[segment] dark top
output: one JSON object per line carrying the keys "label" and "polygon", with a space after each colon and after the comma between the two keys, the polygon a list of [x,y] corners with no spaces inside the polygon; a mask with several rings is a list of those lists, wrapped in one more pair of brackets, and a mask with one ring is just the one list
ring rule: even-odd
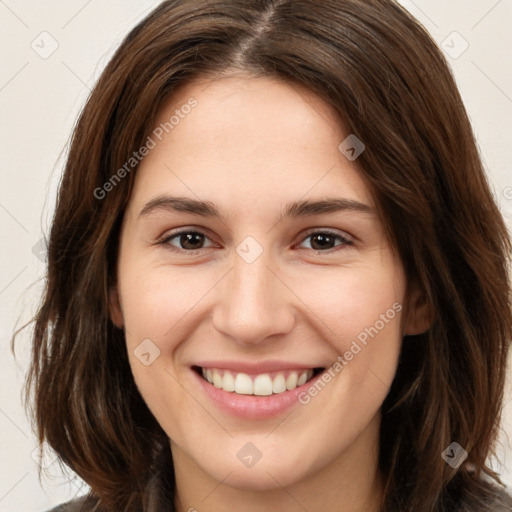
{"label": "dark top", "polygon": [[[462,500],[452,512],[512,512],[512,496],[511,496],[501,489],[496,488],[496,497],[494,502],[485,506],[484,508],[480,508],[471,507],[466,500]],[[96,499],[87,496],[82,498],[73,500],[63,504],[47,512],[95,512],[98,508],[98,504]],[[162,512],[159,510],[155,509],[155,512]]]}

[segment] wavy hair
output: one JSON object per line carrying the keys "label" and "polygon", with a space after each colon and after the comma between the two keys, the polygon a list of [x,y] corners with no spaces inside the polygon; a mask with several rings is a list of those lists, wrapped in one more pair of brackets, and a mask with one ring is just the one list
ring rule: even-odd
{"label": "wavy hair", "polygon": [[[102,199],[95,194],[147,139],[160,107],[178,88],[199,77],[220,77],[236,72],[274,77],[309,88],[332,107],[345,127],[363,141],[367,148],[358,159],[363,177],[369,185],[393,248],[399,255],[409,281],[420,285],[436,317],[427,333],[405,338],[395,379],[382,408],[379,467],[385,483],[383,512],[450,512],[457,506],[486,507],[496,492],[499,477],[485,463],[494,450],[499,427],[512,325],[508,263],[512,244],[488,184],[471,126],[448,64],[430,35],[404,8],[390,0],[173,0],[163,2],[127,35],[93,89],[74,128],[51,229],[45,290],[34,324],[32,361],[26,384],[26,399],[33,402],[33,414],[40,442],[47,441],[65,463],[91,486],[90,501],[100,510],[136,512],[173,509],[173,465],[168,439],[140,396],[129,367],[123,331],[110,321],[109,292],[114,283],[120,223],[131,192],[135,168]],[[466,462],[456,471],[444,462],[440,453],[455,440],[470,454]]]}

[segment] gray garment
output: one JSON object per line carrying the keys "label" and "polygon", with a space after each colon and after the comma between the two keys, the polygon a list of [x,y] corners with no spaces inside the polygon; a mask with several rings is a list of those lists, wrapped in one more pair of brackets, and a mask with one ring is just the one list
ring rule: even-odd
{"label": "gray garment", "polygon": [[87,496],[77,499],[75,499],[59,505],[56,507],[47,512],[93,512],[98,508],[97,501]]}
{"label": "gray garment", "polygon": [[[456,509],[450,512],[512,512],[512,496],[508,494],[503,490],[495,487],[496,491],[496,497],[493,503],[488,505],[483,508],[472,508],[464,500],[458,505]],[[94,499],[86,496],[60,505],[47,512],[95,512],[98,507],[97,501]],[[153,510],[153,506],[149,507]],[[162,511],[154,511],[158,512]]]}

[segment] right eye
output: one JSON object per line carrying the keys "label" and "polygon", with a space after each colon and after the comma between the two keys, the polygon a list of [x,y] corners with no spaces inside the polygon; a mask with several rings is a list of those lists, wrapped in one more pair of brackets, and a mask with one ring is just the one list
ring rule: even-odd
{"label": "right eye", "polygon": [[173,250],[183,253],[193,253],[206,247],[200,247],[200,245],[204,244],[204,241],[209,239],[203,232],[192,230],[180,230],[180,231],[168,234],[157,243],[168,246]]}

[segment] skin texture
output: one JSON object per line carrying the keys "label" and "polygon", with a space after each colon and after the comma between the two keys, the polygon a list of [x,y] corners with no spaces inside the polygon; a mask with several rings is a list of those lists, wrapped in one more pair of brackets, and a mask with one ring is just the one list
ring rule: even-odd
{"label": "skin texture", "polygon": [[[356,166],[337,149],[347,135],[329,106],[311,92],[274,79],[237,75],[210,82],[198,81],[189,84],[164,105],[155,126],[166,120],[192,96],[199,103],[141,161],[121,231],[116,287],[112,292],[113,322],[124,328],[133,376],[146,403],[169,436],[176,470],[177,508],[182,511],[248,510],[313,511],[341,509],[346,512],[377,511],[382,488],[377,466],[380,408],[395,374],[403,334],[417,334],[429,327],[422,294],[408,287],[401,264],[392,251],[376,211],[364,212],[344,211],[301,218],[280,218],[285,205],[293,201],[338,197],[357,201],[374,208],[373,199]],[[397,302],[402,308],[307,406],[298,404],[275,418],[254,420],[241,419],[220,410],[202,390],[190,366],[201,360],[284,360],[329,368],[365,328],[372,326]],[[223,220],[161,209],[139,216],[146,203],[164,194],[212,201],[224,215]],[[180,227],[207,235],[195,254],[179,254],[180,237],[158,243]],[[150,339],[161,352],[150,366],[144,366],[133,352],[144,339]],[[248,264],[236,251],[237,246],[250,235],[264,250],[254,262]],[[351,240],[349,245],[337,239],[321,253],[311,235],[327,229]],[[242,464],[236,454],[249,441],[263,454],[261,460],[249,469]]]}

